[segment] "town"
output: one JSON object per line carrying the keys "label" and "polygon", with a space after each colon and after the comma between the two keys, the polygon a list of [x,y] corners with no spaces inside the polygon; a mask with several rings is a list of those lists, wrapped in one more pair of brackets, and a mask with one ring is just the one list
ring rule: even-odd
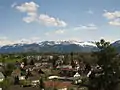
{"label": "town", "polygon": [[[93,69],[97,71],[98,69],[100,72],[100,67],[96,64],[93,63],[89,61],[85,61],[85,59],[89,60],[94,61],[93,57],[88,53],[83,54],[77,53],[59,54],[56,53],[52,54],[36,54],[32,55],[23,54],[25,55],[19,54],[5,54],[1,55],[1,60],[2,58],[0,65],[0,82],[4,81],[5,83],[4,79],[8,80],[3,87],[4,88],[10,87],[10,90],[14,90],[17,88],[20,90],[27,90],[27,88],[30,90],[36,90],[40,88],[41,86],[44,90],[46,87],[46,90],[69,90],[73,89],[78,90],[84,90],[85,87],[80,87],[80,84],[87,83],[87,80],[90,76],[92,68]],[[10,63],[6,61],[11,59]],[[40,84],[41,82],[42,86]],[[12,60],[13,58],[13,62]]]}

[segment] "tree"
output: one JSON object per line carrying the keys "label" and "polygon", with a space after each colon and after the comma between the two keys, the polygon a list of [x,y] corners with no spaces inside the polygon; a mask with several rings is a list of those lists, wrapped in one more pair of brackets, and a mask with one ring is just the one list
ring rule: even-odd
{"label": "tree", "polygon": [[54,55],[52,61],[53,68],[57,67],[56,66],[56,62],[59,58],[58,55]]}
{"label": "tree", "polygon": [[106,41],[102,39],[101,41],[96,43],[97,46],[99,50],[96,54],[95,52],[95,54],[98,58],[97,64],[101,67],[101,73],[100,71],[98,75],[98,72],[92,71],[92,73],[90,77],[90,79],[89,90],[115,90],[116,87],[119,82],[120,72],[120,61],[116,58],[117,54],[116,50],[111,46],[109,42],[104,42]]}
{"label": "tree", "polygon": [[21,61],[24,62],[25,67],[27,64],[27,59],[25,58]]}
{"label": "tree", "polygon": [[31,58],[30,65],[34,65],[34,60],[32,59]]}
{"label": "tree", "polygon": [[66,54],[64,55],[63,64],[66,65],[70,64],[70,59],[68,54]]}
{"label": "tree", "polygon": [[76,66],[74,61],[73,58],[73,53],[71,53],[71,64],[72,68],[76,68],[74,67]]}
{"label": "tree", "polygon": [[15,68],[14,64],[8,63],[10,64],[8,64],[4,67],[4,71],[3,72],[5,76],[5,77],[10,76],[13,71]]}
{"label": "tree", "polygon": [[89,63],[85,63],[85,73],[87,74],[91,69],[91,67]]}
{"label": "tree", "polygon": [[44,73],[40,68],[38,71],[39,74],[44,74]]}
{"label": "tree", "polygon": [[39,81],[40,82],[39,86],[40,90],[44,90],[45,88],[44,82],[42,76]]}
{"label": "tree", "polygon": [[17,85],[19,84],[19,77],[17,76],[15,77],[14,78],[14,84]]}

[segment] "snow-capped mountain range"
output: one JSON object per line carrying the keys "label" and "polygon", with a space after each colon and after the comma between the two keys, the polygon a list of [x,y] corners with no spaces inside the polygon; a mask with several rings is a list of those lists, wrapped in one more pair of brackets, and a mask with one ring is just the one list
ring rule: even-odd
{"label": "snow-capped mountain range", "polygon": [[[55,45],[60,45],[58,44],[66,45],[75,44],[80,46],[84,46],[82,47],[87,46],[96,46],[95,43],[96,42],[89,41],[85,42],[81,42],[72,40],[68,41],[48,41],[38,42],[34,42],[34,45],[35,44],[39,44],[41,46],[48,45],[52,45],[50,46]],[[33,44],[33,43],[29,43],[21,41],[21,42],[13,44],[3,45],[6,46],[10,46],[14,47],[18,46],[22,46],[26,44]],[[0,46],[0,47],[4,47],[2,46]]]}
{"label": "snow-capped mountain range", "polygon": [[[0,48],[0,53],[8,53],[23,52],[89,52],[98,50],[96,46],[95,42],[89,41],[85,42],[73,41],[44,41],[40,42],[30,43],[23,42],[19,43],[21,42],[14,44],[2,46]],[[112,44],[112,45],[116,47],[120,47],[120,41],[116,41],[116,42]]]}
{"label": "snow-capped mountain range", "polygon": [[44,45],[42,46],[47,45],[52,45],[50,46],[55,45],[66,45],[75,44],[76,45],[85,47],[86,46],[96,46],[94,42],[89,42],[91,41],[86,42],[82,42],[74,41],[46,41],[38,43],[40,45]]}

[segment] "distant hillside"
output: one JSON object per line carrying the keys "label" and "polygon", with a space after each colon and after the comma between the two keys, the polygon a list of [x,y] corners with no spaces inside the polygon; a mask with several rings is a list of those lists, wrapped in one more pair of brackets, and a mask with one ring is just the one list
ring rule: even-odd
{"label": "distant hillside", "polygon": [[[91,42],[91,41],[86,42],[70,41],[42,41],[44,42],[34,43],[29,44],[25,43],[19,43],[11,45],[7,45],[3,46],[0,47],[0,53],[10,53],[25,52],[59,52],[57,53],[61,52],[60,53],[64,52],[62,53],[71,52],[88,52],[97,51],[98,49],[96,46],[95,42]],[[111,45],[115,47],[118,52],[120,52],[120,40],[118,41],[117,41],[111,44]]]}
{"label": "distant hillside", "polygon": [[113,43],[112,44],[113,48],[114,46],[119,53],[120,51],[120,40],[119,40],[117,41],[116,41]]}
{"label": "distant hillside", "polygon": [[33,52],[31,51],[38,52],[87,52],[96,51],[97,49],[97,48],[94,42],[90,42],[89,40],[89,42],[85,42],[71,41],[43,41],[45,42],[33,43],[29,44],[25,43],[22,43],[10,45],[1,46],[0,49],[0,53],[8,53],[23,52]]}

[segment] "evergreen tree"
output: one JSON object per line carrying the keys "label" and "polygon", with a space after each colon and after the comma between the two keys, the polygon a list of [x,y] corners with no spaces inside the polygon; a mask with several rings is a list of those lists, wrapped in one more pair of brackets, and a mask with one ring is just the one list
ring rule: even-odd
{"label": "evergreen tree", "polygon": [[34,65],[34,60],[32,59],[31,58],[30,65]]}
{"label": "evergreen tree", "polygon": [[57,67],[56,66],[56,61],[60,58],[56,55],[54,55],[52,60],[53,68]]}
{"label": "evergreen tree", "polygon": [[73,52],[69,55],[71,55],[71,64],[72,68],[76,68],[74,67],[76,66],[74,61],[73,58]]}
{"label": "evergreen tree", "polygon": [[95,53],[97,55],[98,59],[97,63],[102,69],[102,71],[98,73],[98,72],[93,71],[90,77],[90,81],[89,90],[115,90],[116,87],[119,82],[120,72],[120,61],[116,58],[117,54],[115,50],[110,44],[109,42],[106,42],[102,39],[101,41],[96,43],[97,47],[99,48],[99,52]]}

